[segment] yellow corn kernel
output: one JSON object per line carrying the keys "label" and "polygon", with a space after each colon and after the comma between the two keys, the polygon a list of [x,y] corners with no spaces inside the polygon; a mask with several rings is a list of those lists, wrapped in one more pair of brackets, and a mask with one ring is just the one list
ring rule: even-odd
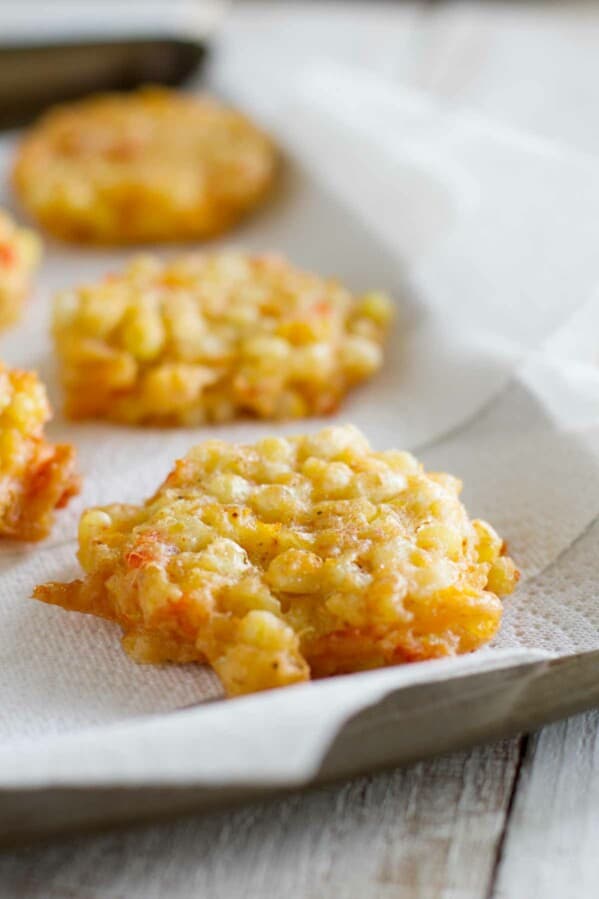
{"label": "yellow corn kernel", "polygon": [[313,553],[301,550],[289,549],[276,557],[270,564],[266,575],[267,581],[272,588],[287,593],[310,593],[318,590],[322,573],[322,560]]}
{"label": "yellow corn kernel", "polygon": [[158,311],[147,306],[143,308],[135,308],[128,311],[120,330],[120,337],[123,347],[137,359],[146,362],[155,358],[160,354],[164,344],[166,335],[163,321]]}
{"label": "yellow corn kernel", "polygon": [[487,583],[487,589],[498,596],[502,596],[510,594],[514,589],[519,578],[519,574],[513,561],[507,556],[501,556],[493,562],[489,571]]}
{"label": "yellow corn kernel", "polygon": [[471,523],[478,538],[477,551],[479,562],[485,562],[494,563],[501,553],[503,542],[491,525],[481,520],[475,520]]}
{"label": "yellow corn kernel", "polygon": [[348,336],[341,345],[340,354],[341,362],[345,370],[350,377],[360,379],[369,376],[379,369],[382,364],[383,355],[380,346],[372,340],[361,336]]}
{"label": "yellow corn kernel", "polygon": [[421,548],[427,550],[432,550],[444,555],[453,560],[457,560],[461,554],[463,549],[462,543],[463,537],[459,530],[447,526],[442,524],[427,524],[419,528],[416,535],[417,545]]}
{"label": "yellow corn kernel", "polygon": [[371,319],[379,325],[384,326],[390,322],[393,316],[393,304],[387,295],[378,291],[371,291],[361,296],[358,300],[356,312],[356,316],[359,316]]}

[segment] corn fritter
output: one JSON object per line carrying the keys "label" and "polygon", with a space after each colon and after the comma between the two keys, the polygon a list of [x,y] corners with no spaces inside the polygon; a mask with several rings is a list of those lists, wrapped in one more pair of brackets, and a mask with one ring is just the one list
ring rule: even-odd
{"label": "corn fritter", "polygon": [[124,649],[138,662],[208,662],[219,676],[229,696],[291,684],[317,677],[470,652],[490,640],[500,625],[503,596],[513,590],[519,575],[501,540],[489,524],[469,518],[458,497],[461,483],[449,474],[427,473],[410,453],[394,451],[374,452],[356,427],[344,426],[325,429],[314,435],[290,438],[271,437],[246,446],[211,440],[196,446],[176,465],[155,494],[142,505],[112,505],[85,511],[79,526],[79,558],[85,578],[68,584],[55,583],[37,587],[36,598],[72,610],[91,613],[117,622],[124,630]]}
{"label": "corn fritter", "polygon": [[79,488],[79,480],[75,472],[75,451],[69,444],[55,445],[46,441],[42,431],[51,414],[44,387],[34,372],[11,370],[0,363],[0,536],[29,541],[41,540],[49,533],[54,517],[54,510],[65,506]]}
{"label": "corn fritter", "polygon": [[375,373],[382,365],[384,337],[392,317],[392,304],[383,294],[372,292],[356,297],[336,281],[298,270],[277,256],[248,256],[235,251],[210,254],[191,254],[165,264],[152,257],[139,257],[120,274],[109,275],[102,282],[63,292],[55,299],[54,336],[66,394],[66,414],[72,418],[106,418],[131,424],[186,425],[225,421],[244,416],[272,419],[296,418],[333,412],[351,387]]}
{"label": "corn fritter", "polygon": [[46,230],[64,240],[83,243],[122,244],[207,238],[226,231],[263,200],[274,180],[277,154],[270,139],[241,114],[207,97],[196,97],[159,88],[147,88],[131,94],[108,94],[51,109],[25,137],[20,147],[13,172],[14,188],[28,211]]}

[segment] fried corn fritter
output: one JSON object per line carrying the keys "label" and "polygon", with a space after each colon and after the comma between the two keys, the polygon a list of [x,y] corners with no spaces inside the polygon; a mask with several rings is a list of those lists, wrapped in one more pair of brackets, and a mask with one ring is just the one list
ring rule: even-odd
{"label": "fried corn fritter", "polygon": [[211,99],[158,88],[146,88],[135,93],[103,95],[51,109],[26,135],[19,149],[13,172],[13,184],[25,208],[49,232],[65,240],[85,243],[122,244],[207,238],[228,230],[264,198],[273,181],[277,155],[270,139],[241,114]]}
{"label": "fried corn fritter", "polygon": [[79,559],[84,572],[83,580],[39,586],[35,598],[72,610],[91,613],[117,622],[124,630],[123,647],[137,662],[208,662],[230,696],[296,683],[317,677],[470,652],[491,639],[501,623],[502,603],[498,597],[512,592],[519,574],[491,525],[469,518],[459,499],[460,481],[444,473],[427,473],[410,453],[394,451],[374,452],[356,427],[332,427],[310,436],[263,439],[250,446],[211,440],[197,446],[178,462],[154,496],[141,505],[114,505],[87,510],[80,521]]}
{"label": "fried corn fritter", "polygon": [[44,387],[34,372],[11,370],[0,363],[0,536],[29,541],[41,540],[49,533],[54,517],[54,510],[65,506],[79,488],[79,480],[75,473],[75,451],[71,445],[53,445],[45,440],[43,429],[51,414]]}
{"label": "fried corn fritter", "polygon": [[377,371],[382,363],[382,344],[392,316],[392,304],[384,295],[373,292],[356,297],[336,281],[296,269],[280,257],[248,256],[235,251],[210,254],[193,254],[165,264],[152,257],[139,257],[120,274],[109,275],[104,281],[64,292],[55,299],[54,335],[66,396],[66,414],[72,418],[105,418],[133,424],[184,425],[227,421],[241,416],[280,419],[330,413],[337,408],[348,390]]}
{"label": "fried corn fritter", "polygon": [[41,253],[41,245],[37,237],[31,230],[17,227],[8,214],[0,209],[0,330],[10,326],[20,317],[25,300],[30,290],[32,275],[39,261]]}

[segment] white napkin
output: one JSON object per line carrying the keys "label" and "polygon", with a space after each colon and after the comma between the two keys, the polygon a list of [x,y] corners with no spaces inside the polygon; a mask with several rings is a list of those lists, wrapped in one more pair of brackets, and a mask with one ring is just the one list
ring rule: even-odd
{"label": "white napkin", "polygon": [[[37,369],[47,384],[56,410],[51,436],[78,445],[84,491],[59,518],[52,536],[40,546],[0,546],[0,787],[54,783],[249,782],[300,782],[316,769],[326,746],[348,716],[399,686],[452,677],[530,659],[599,647],[599,605],[595,598],[599,501],[599,253],[599,169],[592,160],[463,114],[452,115],[426,97],[391,86],[367,73],[323,64],[303,74],[276,109],[266,107],[258,85],[245,85],[238,99],[265,119],[290,156],[279,196],[228,242],[251,249],[285,251],[295,263],[336,275],[356,289],[383,288],[395,297],[399,314],[383,373],[351,396],[336,419],[357,423],[376,447],[412,448],[431,466],[463,477],[468,511],[491,521],[506,539],[524,577],[515,595],[506,599],[504,625],[493,647],[467,658],[388,669],[195,708],[171,716],[165,713],[220,694],[215,678],[201,666],[138,667],[123,654],[116,626],[27,600],[36,583],[77,576],[75,526],[81,510],[90,504],[141,500],[155,489],[176,458],[207,435],[249,441],[266,433],[317,430],[322,420],[289,424],[245,423],[215,429],[139,430],[100,423],[70,424],[62,419],[48,328],[50,297],[57,288],[96,277],[121,265],[129,252],[75,249],[49,242],[37,290],[22,325],[0,337],[0,356],[10,363]],[[1,160],[8,169],[13,146],[5,140]]]}

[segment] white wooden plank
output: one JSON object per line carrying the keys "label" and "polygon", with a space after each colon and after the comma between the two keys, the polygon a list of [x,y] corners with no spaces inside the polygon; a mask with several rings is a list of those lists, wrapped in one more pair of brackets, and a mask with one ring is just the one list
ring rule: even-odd
{"label": "white wooden plank", "polygon": [[512,899],[516,896],[540,896],[545,899],[594,899],[598,895],[599,797],[599,710],[547,727],[532,740],[522,771],[493,896],[497,899]]}
{"label": "white wooden plank", "polygon": [[255,899],[277,895],[290,899],[445,899],[480,899],[486,894],[518,760],[518,741],[509,741],[397,771],[230,812],[145,829],[60,843],[48,848],[11,852],[0,857],[0,896],[28,899],[151,899],[205,897],[212,899]]}

